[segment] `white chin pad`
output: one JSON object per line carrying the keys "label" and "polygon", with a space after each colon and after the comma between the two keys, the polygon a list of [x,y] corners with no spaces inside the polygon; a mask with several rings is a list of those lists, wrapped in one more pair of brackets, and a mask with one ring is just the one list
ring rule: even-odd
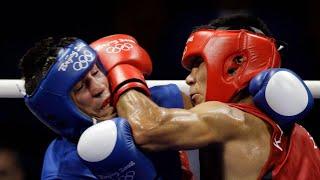
{"label": "white chin pad", "polygon": [[265,97],[269,106],[276,112],[284,116],[291,116],[296,115],[302,112],[306,107],[308,103],[308,95],[307,91],[300,80],[292,74],[286,71],[280,71],[274,74],[268,83],[266,88]]}
{"label": "white chin pad", "polygon": [[99,123],[90,127],[85,131],[83,133],[80,138],[77,146],[77,150],[80,157],[84,160],[90,162],[97,162],[102,160],[108,157],[112,152],[115,146],[117,138],[117,128],[114,122],[112,121],[106,121]]}

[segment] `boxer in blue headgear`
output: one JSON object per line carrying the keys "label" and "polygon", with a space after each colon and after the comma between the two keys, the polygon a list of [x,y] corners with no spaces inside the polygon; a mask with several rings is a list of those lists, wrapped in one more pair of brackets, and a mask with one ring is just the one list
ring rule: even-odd
{"label": "boxer in blue headgear", "polygon": [[71,92],[76,83],[80,81],[92,68],[96,61],[96,54],[94,50],[89,47],[86,43],[81,40],[77,39],[73,43],[62,49],[58,52],[57,60],[55,64],[50,68],[48,73],[42,80],[35,91],[30,95],[25,95],[25,101],[30,110],[45,124],[57,133],[65,137],[73,139],[74,138],[78,138],[82,132],[92,124],[92,118],[79,110],[70,95]]}
{"label": "boxer in blue headgear", "polygon": [[[27,94],[25,97],[26,104],[33,114],[54,131],[61,136],[53,141],[48,148],[45,157],[42,172],[42,179],[101,179],[129,177],[136,179],[155,179],[159,174],[163,177],[163,172],[171,172],[164,175],[172,178],[169,179],[178,179],[179,171],[167,165],[168,169],[159,173],[160,166],[155,165],[141,152],[136,148],[131,135],[131,130],[127,121],[121,118],[115,118],[116,114],[108,100],[110,96],[109,84],[108,80],[97,64],[97,57],[95,51],[82,40],[75,38],[62,38],[59,43],[50,37],[40,42],[33,48],[28,51],[22,59],[20,65],[22,68]],[[166,104],[166,107],[182,107],[183,105],[181,94],[176,86],[170,85],[163,87],[157,87],[151,90],[152,98],[160,105]],[[95,131],[101,129],[102,131],[98,133],[103,140],[99,145],[95,144],[95,138],[91,139],[84,143],[93,144],[95,154],[87,153],[93,149],[86,149],[88,146],[77,145],[80,136],[85,139],[94,127]],[[85,134],[81,135],[86,129],[94,124],[95,120],[109,120],[97,124],[87,130]],[[175,160],[174,162],[178,161],[174,167],[180,168],[179,156],[174,156]],[[153,162],[156,161],[152,155]],[[168,99],[172,102],[168,104]],[[177,174],[170,174],[172,172]]]}

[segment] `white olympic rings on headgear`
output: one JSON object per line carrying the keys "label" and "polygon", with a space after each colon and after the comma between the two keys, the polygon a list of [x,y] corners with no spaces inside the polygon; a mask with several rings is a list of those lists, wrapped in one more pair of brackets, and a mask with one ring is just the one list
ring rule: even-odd
{"label": "white olympic rings on headgear", "polygon": [[86,50],[85,50],[82,55],[79,56],[78,61],[76,61],[73,65],[73,69],[77,71],[82,70],[80,69],[84,69],[88,67],[89,63],[90,62],[94,60],[94,56],[90,51]]}

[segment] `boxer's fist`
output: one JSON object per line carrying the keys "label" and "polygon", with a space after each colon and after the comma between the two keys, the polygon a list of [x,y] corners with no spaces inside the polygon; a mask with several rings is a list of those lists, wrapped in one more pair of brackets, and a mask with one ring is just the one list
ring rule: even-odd
{"label": "boxer's fist", "polygon": [[150,94],[149,90],[146,84],[144,77],[150,74],[152,70],[152,63],[150,58],[147,52],[143,48],[139,46],[136,40],[132,37],[128,35],[120,34],[116,34],[118,35],[113,35],[102,38],[90,44],[91,47],[96,50],[99,58],[99,61],[106,73],[110,82],[111,91],[113,95],[113,104],[117,104],[116,103],[120,95],[126,91],[132,88],[137,89],[149,96]]}
{"label": "boxer's fist", "polygon": [[313,98],[310,91],[301,78],[293,72],[287,69],[279,68],[275,68],[266,70],[260,73],[250,81],[249,87],[249,91],[253,98],[255,104],[263,111],[277,122],[281,126],[279,127],[285,128],[291,125],[298,120],[302,119],[311,109],[313,105]]}
{"label": "boxer's fist", "polygon": [[88,128],[81,136],[77,146],[77,150],[80,157],[91,171],[100,179],[124,179],[141,180],[139,179],[153,180],[156,176],[156,172],[151,161],[140,151],[136,147],[133,140],[129,123],[125,120],[121,118],[117,118],[101,122]]}

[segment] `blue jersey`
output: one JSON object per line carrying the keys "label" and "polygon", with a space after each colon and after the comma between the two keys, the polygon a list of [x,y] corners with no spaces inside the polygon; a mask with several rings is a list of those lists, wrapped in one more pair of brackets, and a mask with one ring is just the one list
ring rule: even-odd
{"label": "blue jersey", "polygon": [[64,138],[56,138],[49,146],[46,152],[42,172],[41,179],[51,180],[56,179],[54,180],[61,179],[79,180],[90,179],[97,179],[83,163],[77,153],[77,145],[71,142]]}
{"label": "blue jersey", "polygon": [[[45,155],[41,177],[41,179],[49,180],[52,179],[84,180],[97,179],[91,172],[83,163],[77,153],[77,144],[73,143],[62,137],[63,138],[57,138],[51,142],[47,150]],[[146,154],[152,161],[159,175],[165,179],[180,179],[181,175],[179,172],[181,166],[179,157],[177,152],[173,151],[165,151],[167,152],[154,153],[150,153]],[[150,88],[152,100],[160,106],[168,108],[183,108],[183,99],[181,93],[176,85],[170,84],[171,85],[158,86]]]}

